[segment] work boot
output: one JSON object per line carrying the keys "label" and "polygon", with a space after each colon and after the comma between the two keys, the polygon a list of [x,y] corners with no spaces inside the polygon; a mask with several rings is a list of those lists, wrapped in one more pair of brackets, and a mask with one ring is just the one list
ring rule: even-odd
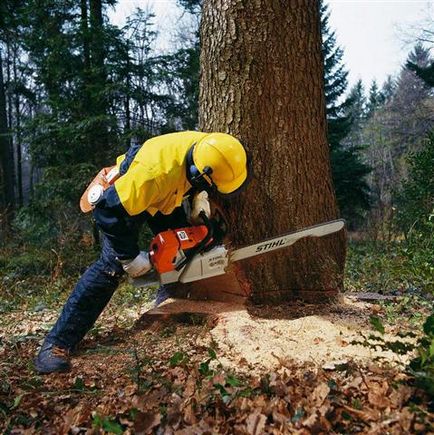
{"label": "work boot", "polygon": [[154,304],[156,304],[153,306],[157,307],[170,297],[172,297],[172,290],[171,286],[167,285],[162,285],[158,288],[157,292],[156,297]]}
{"label": "work boot", "polygon": [[54,372],[63,372],[68,371],[71,367],[69,359],[69,351],[66,349],[47,342],[44,342],[37,356],[34,361],[36,370],[41,374],[46,374]]}

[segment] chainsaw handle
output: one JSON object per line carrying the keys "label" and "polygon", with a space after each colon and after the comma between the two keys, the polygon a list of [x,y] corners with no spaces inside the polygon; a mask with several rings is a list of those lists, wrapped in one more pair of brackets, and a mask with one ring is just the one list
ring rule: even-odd
{"label": "chainsaw handle", "polygon": [[213,227],[210,220],[203,210],[199,214],[199,216],[202,220],[207,229],[207,233],[205,237],[198,243],[196,247],[192,249],[188,252],[183,260],[176,266],[175,270],[178,271],[182,269],[195,255],[202,252],[206,246],[211,240],[213,236]]}
{"label": "chainsaw handle", "polygon": [[202,220],[204,224],[207,228],[208,232],[213,232],[213,227],[210,220],[204,210],[201,210],[199,214],[199,216]]}

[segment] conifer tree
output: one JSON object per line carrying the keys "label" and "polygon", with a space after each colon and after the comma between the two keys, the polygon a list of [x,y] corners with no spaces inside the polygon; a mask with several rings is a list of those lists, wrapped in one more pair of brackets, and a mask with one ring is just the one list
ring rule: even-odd
{"label": "conifer tree", "polygon": [[103,12],[111,0],[97,1],[83,0],[79,2],[71,0],[60,2],[56,0],[26,0],[22,5],[20,23],[22,28],[21,41],[25,51],[29,76],[28,81],[34,89],[35,101],[32,115],[22,124],[23,140],[30,152],[32,163],[39,168],[41,184],[35,190],[34,199],[22,213],[27,213],[27,218],[18,219],[18,225],[25,221],[35,229],[29,232],[35,235],[41,227],[50,227],[47,233],[51,237],[60,233],[77,212],[77,201],[85,185],[97,168],[108,163],[117,154],[118,128],[114,79],[108,66],[109,52],[116,43],[113,39],[119,37],[119,33],[112,32]]}
{"label": "conifer tree", "polygon": [[25,26],[24,41],[35,81],[40,93],[38,104],[41,109],[27,130],[31,135],[31,151],[36,162],[41,166],[69,165],[89,162],[100,166],[106,162],[108,151],[108,134],[112,148],[117,142],[116,117],[110,111],[112,101],[110,92],[113,87],[112,78],[108,76],[107,63],[108,52],[112,42],[108,39],[114,36],[108,30],[108,26],[103,14],[105,6],[114,2],[84,1],[79,2],[71,1],[60,2],[53,0],[27,0],[25,14],[27,21]]}
{"label": "conifer tree", "polygon": [[326,104],[328,127],[328,139],[331,146],[337,146],[340,142],[348,133],[351,126],[351,121],[345,112],[349,101],[340,99],[346,91],[348,82],[347,79],[348,73],[343,63],[343,49],[337,45],[335,32],[330,29],[329,22],[330,12],[327,4],[322,1],[320,10],[321,16],[322,44],[322,48],[324,60],[324,85],[326,100]]}
{"label": "conifer tree", "polygon": [[195,15],[200,14],[203,1],[201,0],[178,0],[178,4],[186,11],[190,13]]}
{"label": "conifer tree", "polygon": [[361,143],[357,142],[348,147],[343,145],[343,139],[349,135],[353,126],[363,117],[363,99],[361,82],[357,85],[353,93],[347,98],[343,100],[343,96],[347,90],[348,83],[347,78],[348,74],[343,63],[343,49],[337,45],[335,32],[330,29],[329,22],[330,12],[326,3],[321,2],[321,10],[322,46],[324,62],[324,75],[327,121],[328,125],[328,139],[331,150],[331,161],[334,185],[341,214],[354,226],[364,210],[369,209],[369,189],[365,179],[370,170],[360,159],[359,151]]}
{"label": "conifer tree", "polygon": [[383,96],[384,102],[384,104],[388,104],[391,100],[394,94],[396,86],[395,80],[393,79],[391,75],[388,75],[388,76],[382,87],[381,92]]}
{"label": "conifer tree", "polygon": [[22,118],[25,114],[23,103],[28,90],[24,78],[25,65],[23,61],[22,45],[20,38],[22,24],[19,19],[22,6],[18,0],[5,0],[0,3],[0,61],[1,65],[0,80],[0,144],[0,156],[0,166],[4,169],[0,171],[0,185],[2,186],[3,200],[0,199],[0,205],[6,206],[9,212],[13,211],[14,206],[20,206],[23,201],[23,182],[22,169],[23,165],[21,133],[21,126]]}
{"label": "conifer tree", "polygon": [[350,103],[347,110],[351,120],[352,129],[362,123],[366,117],[366,107],[367,103],[366,99],[364,86],[362,81],[360,78],[356,83],[350,90],[348,96]]}
{"label": "conifer tree", "polygon": [[391,234],[396,194],[400,189],[410,170],[408,155],[419,152],[423,147],[423,141],[426,135],[432,128],[434,120],[431,108],[433,101],[430,88],[410,69],[406,65],[410,62],[415,64],[422,68],[426,67],[430,61],[429,52],[418,44],[409,55],[407,63],[402,69],[395,82],[388,80],[383,88],[389,88],[386,103],[372,111],[369,117],[364,123],[361,133],[363,141],[366,145],[364,153],[366,159],[373,169],[368,181],[372,191],[374,204],[369,219],[371,228],[384,237]]}
{"label": "conifer tree", "polygon": [[408,60],[407,64],[407,68],[414,71],[417,75],[420,78],[428,85],[432,87],[434,87],[434,62],[433,62],[428,66],[424,67],[420,67],[416,64]]}
{"label": "conifer tree", "polygon": [[178,0],[178,4],[188,16],[187,19],[191,27],[186,38],[182,30],[178,37],[183,40],[181,46],[173,53],[165,56],[166,82],[172,96],[172,104],[168,109],[169,127],[181,129],[197,129],[198,125],[199,74],[200,64],[199,60],[200,52],[199,24],[200,20],[202,4],[202,0]]}
{"label": "conifer tree", "polygon": [[368,117],[378,110],[379,107],[384,103],[385,99],[385,98],[382,92],[379,88],[377,83],[376,80],[373,80],[370,87],[368,101],[366,109],[367,111],[367,117]]}
{"label": "conifer tree", "polygon": [[432,101],[432,92],[431,87],[412,70],[407,67],[408,64],[413,64],[423,69],[429,67],[431,60],[429,51],[418,43],[410,53],[406,63],[402,69],[397,79],[394,94],[389,108],[390,112],[391,124],[398,150],[400,154],[410,151],[418,151],[420,144],[426,133],[432,129],[434,118],[431,107]]}
{"label": "conifer tree", "polygon": [[[7,117],[7,113],[5,93],[5,85],[3,77],[3,65],[2,58],[3,54],[0,48],[0,213],[5,218],[10,212],[14,205],[14,191],[13,154],[9,128]],[[2,219],[0,219],[0,230],[4,229]]]}

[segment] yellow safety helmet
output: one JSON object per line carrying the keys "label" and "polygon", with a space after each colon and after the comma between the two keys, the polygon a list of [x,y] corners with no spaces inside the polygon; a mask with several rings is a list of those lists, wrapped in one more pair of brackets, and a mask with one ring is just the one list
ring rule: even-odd
{"label": "yellow safety helmet", "polygon": [[[223,133],[211,133],[205,137],[191,148],[187,157],[187,164],[189,172],[189,178],[195,188],[204,188],[203,182],[207,182],[212,187],[220,193],[225,194],[231,194],[241,188],[246,181],[248,176],[248,160],[246,152],[241,143],[231,135]],[[198,182],[203,183],[200,186]]]}

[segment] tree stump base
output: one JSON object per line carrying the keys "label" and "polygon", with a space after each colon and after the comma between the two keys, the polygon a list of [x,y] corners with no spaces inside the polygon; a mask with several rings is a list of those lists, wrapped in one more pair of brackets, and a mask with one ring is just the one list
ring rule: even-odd
{"label": "tree stump base", "polygon": [[173,296],[177,298],[206,301],[220,302],[234,304],[245,305],[249,299],[250,293],[249,289],[243,289],[239,283],[238,279],[233,271],[229,271],[227,274],[218,276],[187,284],[179,284],[172,292]]}
{"label": "tree stump base", "polygon": [[181,299],[169,298],[157,307],[151,309],[143,314],[136,325],[136,329],[140,329],[148,327],[153,324],[160,322],[168,322],[172,320],[178,323],[191,324],[205,323],[216,324],[220,317],[227,313],[242,312],[246,312],[246,305],[243,303],[231,302],[205,301],[186,299]]}

